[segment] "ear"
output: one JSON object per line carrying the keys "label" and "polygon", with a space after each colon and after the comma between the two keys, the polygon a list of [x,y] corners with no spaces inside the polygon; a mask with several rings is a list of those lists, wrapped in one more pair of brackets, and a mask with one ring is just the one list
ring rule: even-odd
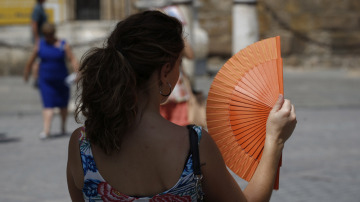
{"label": "ear", "polygon": [[168,80],[167,78],[172,69],[171,65],[169,64],[171,63],[167,63],[163,65],[160,71],[160,78],[161,82],[166,83],[167,79]]}

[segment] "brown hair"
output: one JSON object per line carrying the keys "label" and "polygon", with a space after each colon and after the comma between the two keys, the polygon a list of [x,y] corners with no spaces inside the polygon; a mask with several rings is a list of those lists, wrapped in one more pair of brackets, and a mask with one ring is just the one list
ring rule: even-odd
{"label": "brown hair", "polygon": [[161,68],[164,64],[168,63],[174,65],[184,47],[182,35],[182,25],[177,19],[166,15],[158,11],[146,11],[141,13],[135,14],[118,23],[113,31],[108,38],[103,48],[95,48],[87,52],[82,59],[82,63],[79,70],[80,76],[78,83],[78,95],[75,117],[78,123],[80,122],[80,113],[85,117],[85,129],[88,137],[91,142],[99,146],[102,150],[108,154],[115,150],[119,150],[121,143],[122,135],[135,125],[135,119],[140,110],[137,101],[139,91],[145,89],[148,80],[153,73]]}
{"label": "brown hair", "polygon": [[42,28],[42,33],[45,35],[54,35],[56,31],[56,28],[54,24],[50,23],[45,23],[43,24],[41,30]]}

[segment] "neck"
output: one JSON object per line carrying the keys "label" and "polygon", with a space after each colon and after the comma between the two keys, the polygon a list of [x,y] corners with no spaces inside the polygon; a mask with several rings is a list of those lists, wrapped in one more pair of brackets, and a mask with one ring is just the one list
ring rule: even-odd
{"label": "neck", "polygon": [[159,111],[160,107],[160,101],[157,99],[151,96],[139,96],[138,101],[139,112],[138,115],[139,116],[138,119],[140,121],[142,117],[142,115],[146,114],[150,114],[154,115],[158,114],[160,115]]}
{"label": "neck", "polygon": [[138,93],[138,109],[137,122],[140,123],[142,122],[142,119],[152,119],[163,118],[160,114],[160,109],[161,97],[159,92],[159,88],[155,79],[150,78],[149,83],[146,89],[142,89],[145,91]]}
{"label": "neck", "polygon": [[46,41],[47,43],[53,45],[57,42],[57,38],[53,38],[55,39],[47,40]]}

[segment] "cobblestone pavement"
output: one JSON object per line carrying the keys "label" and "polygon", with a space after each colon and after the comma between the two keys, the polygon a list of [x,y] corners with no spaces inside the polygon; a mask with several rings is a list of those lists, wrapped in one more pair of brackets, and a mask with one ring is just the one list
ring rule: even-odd
{"label": "cobblestone pavement", "polygon": [[[284,75],[285,89],[285,96],[293,101],[297,109],[298,125],[292,137],[285,146],[280,176],[280,190],[273,193],[272,201],[289,202],[315,201],[320,202],[349,202],[360,201],[360,140],[360,78],[341,70],[303,71],[286,70]],[[0,202],[27,202],[38,201],[45,202],[50,201],[55,202],[70,201],[67,190],[65,173],[69,135],[61,136],[57,135],[60,130],[58,115],[53,122],[52,129],[53,138],[43,141],[39,140],[38,136],[42,128],[41,107],[38,92],[28,84],[24,84],[20,77],[0,77]],[[196,78],[195,87],[206,95],[213,78],[206,76]],[[79,126],[70,113],[68,123],[68,131],[70,132]],[[236,178],[242,188],[246,187],[246,181]]]}

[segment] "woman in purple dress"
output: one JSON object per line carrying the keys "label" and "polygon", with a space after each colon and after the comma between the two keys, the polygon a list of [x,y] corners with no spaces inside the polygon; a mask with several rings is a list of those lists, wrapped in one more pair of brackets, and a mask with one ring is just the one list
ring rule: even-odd
{"label": "woman in purple dress", "polygon": [[65,40],[59,40],[56,36],[56,30],[54,25],[47,23],[43,25],[42,30],[44,36],[35,46],[25,68],[24,75],[24,79],[27,83],[29,77],[29,73],[37,56],[40,58],[40,62],[38,82],[43,106],[43,130],[40,134],[40,138],[45,138],[49,137],[52,119],[55,107],[60,108],[61,120],[61,133],[65,135],[66,129],[67,108],[70,96],[70,92],[69,88],[66,84],[65,80],[68,75],[68,70],[66,64],[66,59],[69,59],[75,71],[77,71],[78,63],[69,46]]}

